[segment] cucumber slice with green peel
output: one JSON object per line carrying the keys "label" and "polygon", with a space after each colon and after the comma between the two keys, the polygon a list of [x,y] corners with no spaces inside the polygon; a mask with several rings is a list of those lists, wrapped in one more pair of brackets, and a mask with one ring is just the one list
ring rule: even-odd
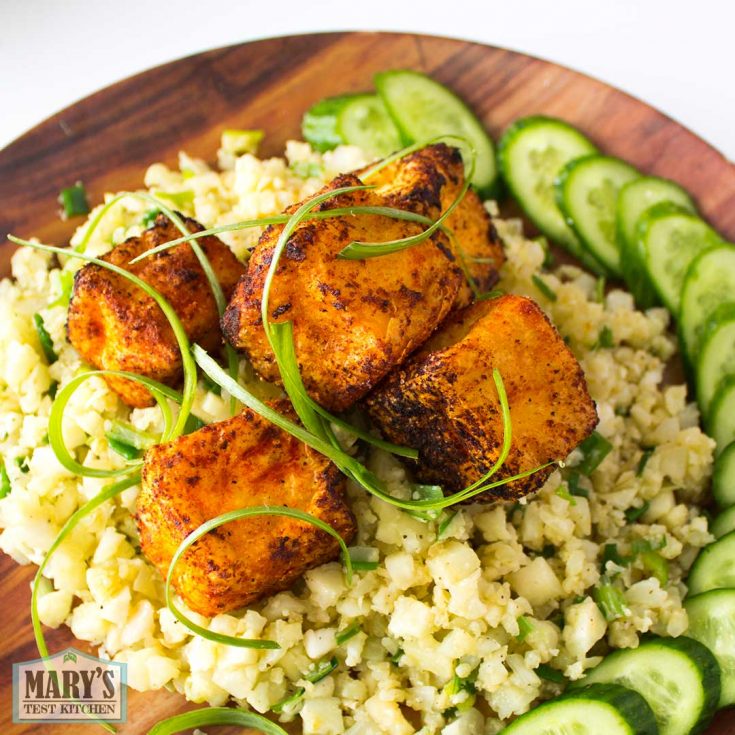
{"label": "cucumber slice with green peel", "polygon": [[518,120],[505,131],[499,143],[498,156],[500,171],[511,192],[529,218],[542,233],[581,260],[585,266],[599,274],[607,273],[605,267],[584,249],[578,237],[567,223],[556,201],[554,183],[561,169],[571,160],[596,153],[597,149],[584,135],[568,124],[558,119],[540,116],[533,116]]}
{"label": "cucumber slice with green peel", "polygon": [[619,650],[609,655],[583,678],[573,683],[572,689],[589,684],[617,683],[641,694],[655,713],[660,735],[687,735],[700,732],[707,724],[716,710],[720,697],[720,672],[718,664],[712,653],[702,643],[686,637],[673,638],[656,638],[645,641],[636,649]]}
{"label": "cucumber slice with green peel", "polygon": [[474,148],[475,168],[471,183],[477,188],[481,196],[491,196],[495,191],[497,172],[494,143],[477,117],[462,100],[446,87],[424,74],[409,70],[394,70],[377,74],[374,79],[377,92],[402,135],[404,142],[408,144],[446,135],[455,135],[467,140],[469,146],[450,139],[446,142],[461,148],[466,164],[471,160],[472,154],[468,147]]}
{"label": "cucumber slice with green peel", "polygon": [[402,140],[399,132],[388,113],[381,99],[376,95],[360,95],[353,98],[344,106],[338,120],[338,130],[347,143],[357,146],[378,158],[382,158],[402,148]]}
{"label": "cucumber slice with green peel", "polygon": [[679,316],[679,330],[684,356],[690,368],[695,364],[695,359],[700,351],[705,331],[712,318],[723,305],[735,302],[735,247],[727,244],[708,249],[693,259],[686,273],[682,289]]}
{"label": "cucumber slice with green peel", "polygon": [[623,277],[640,308],[648,308],[658,303],[657,293],[648,275],[645,258],[645,253],[638,239],[638,223],[643,214],[656,204],[667,201],[678,205],[688,211],[695,212],[694,204],[686,191],[672,181],[655,177],[642,177],[625,185],[621,190],[617,201],[616,224],[621,251],[621,266]]}
{"label": "cucumber slice with green peel", "polygon": [[726,508],[735,505],[735,441],[721,451],[715,462],[712,484],[712,489],[714,497],[718,505],[722,508]]}
{"label": "cucumber slice with green peel", "polygon": [[687,635],[699,641],[709,648],[719,662],[721,673],[721,691],[719,707],[724,707],[735,704],[735,590],[731,589],[709,591],[686,599],[685,606],[689,620],[689,627]]}
{"label": "cucumber slice with green peel", "polygon": [[658,731],[654,714],[644,698],[636,692],[616,684],[595,684],[570,692],[540,705],[518,718],[502,731],[504,735],[656,735]]}
{"label": "cucumber slice with green peel", "polygon": [[706,420],[707,432],[716,442],[716,457],[731,443],[735,440],[735,375],[725,379],[720,385],[712,400]]}
{"label": "cucumber slice with green peel", "polygon": [[717,309],[704,331],[701,348],[696,359],[695,374],[695,384],[698,403],[703,416],[708,416],[712,401],[718,389],[727,377],[735,375],[735,304],[726,304]]}
{"label": "cucumber slice with green peel", "polygon": [[679,313],[681,290],[686,272],[693,259],[706,249],[722,244],[722,240],[716,232],[699,217],[682,207],[671,202],[662,202],[647,210],[639,221],[637,228],[637,239],[645,256],[645,263],[648,275],[662,302],[675,315]]}
{"label": "cucumber slice with green peel", "polygon": [[302,134],[315,150],[324,151],[329,150],[340,144],[356,145],[375,158],[384,157],[397,150],[403,145],[400,134],[379,97],[375,95],[365,94],[357,94],[328,98],[317,103],[305,113],[302,123]]}
{"label": "cucumber slice with green peel", "polygon": [[716,589],[725,589],[735,587],[735,532],[730,532],[701,550],[690,570],[686,583],[689,590],[689,594],[693,596]]}
{"label": "cucumber slice with green peel", "polygon": [[718,514],[713,521],[710,527],[712,533],[716,539],[719,539],[731,532],[735,530],[735,506],[731,506]]}
{"label": "cucumber slice with green peel", "polygon": [[636,169],[617,158],[595,154],[570,161],[561,170],[555,183],[557,203],[566,219],[581,241],[584,247],[613,274],[621,275],[620,254],[616,230],[616,204],[619,191],[626,184],[641,177]]}

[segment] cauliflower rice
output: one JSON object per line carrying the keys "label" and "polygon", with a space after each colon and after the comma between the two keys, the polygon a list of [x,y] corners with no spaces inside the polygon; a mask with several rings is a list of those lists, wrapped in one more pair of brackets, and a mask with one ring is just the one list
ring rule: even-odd
{"label": "cauliflower rice", "polygon": [[[164,606],[162,578],[140,553],[133,518],[137,488],[132,488],[86,517],[50,560],[46,590],[39,603],[41,620],[51,628],[67,624],[78,639],[89,642],[102,656],[128,663],[128,684],[136,690],[173,689],[194,702],[222,705],[230,700],[261,713],[303,686],[303,699],[280,720],[300,719],[305,735],[492,734],[500,731],[506,721],[559,689],[536,672],[544,663],[577,680],[611,648],[635,647],[644,632],[676,637],[687,630],[683,579],[698,550],[713,539],[700,508],[711,474],[714,442],[699,429],[699,415],[684,386],[663,384],[664,367],[676,349],[664,308],[638,312],[629,293],[615,290],[599,301],[594,277],[573,266],[562,266],[542,276],[556,297],[553,301],[533,283],[546,257],[542,243],[524,238],[520,222],[495,220],[509,256],[498,287],[539,300],[580,361],[600,415],[599,431],[614,448],[581,487],[584,494],[570,495],[561,471],[555,471],[541,491],[519,503],[462,507],[438,536],[439,523],[424,522],[351,486],[348,494],[360,527],[354,544],[379,548],[379,569],[358,573],[348,589],[337,561],[311,570],[297,586],[241,613],[207,619],[190,612],[196,622],[229,635],[276,640],[282,648],[266,651],[228,647],[191,635]],[[48,306],[59,294],[62,281],[57,264],[46,254],[21,247],[12,259],[13,279],[0,282],[0,448],[13,489],[0,503],[0,548],[21,564],[39,563],[67,518],[102,489],[106,481],[73,476],[59,464],[46,439],[52,384],[63,385],[83,367],[65,336],[66,306]],[[301,142],[288,142],[285,161],[219,151],[219,171],[181,153],[178,172],[158,163],[148,169],[144,186],[155,194],[179,194],[177,208],[209,227],[276,213],[314,192],[336,174],[368,163],[360,150],[345,146],[320,156]],[[124,418],[143,431],[162,427],[158,408],[129,410],[99,377],[90,379],[73,395],[62,431],[68,448],[82,450],[85,465],[113,469],[123,460],[109,449],[104,433],[112,418]],[[606,544],[615,544],[623,557],[644,539],[668,562],[668,578],[653,574],[640,553],[629,566],[607,561],[604,573],[623,583],[624,615],[608,622],[593,598]],[[99,254],[140,231],[148,204],[129,197],[114,206],[95,233],[87,252]],[[408,493],[406,471],[396,458],[375,449],[368,462],[396,495]],[[229,418],[228,397],[213,394],[200,382],[194,412],[208,422]],[[60,359],[47,367],[32,321],[32,313],[40,311]],[[240,258],[246,258],[260,230],[225,233],[221,237]],[[337,655],[340,667],[315,685],[301,678],[320,661]],[[356,623],[360,631],[339,647],[334,635]],[[645,507],[637,520],[626,519],[626,510]],[[81,262],[69,260],[63,270],[76,271]],[[253,379],[243,360],[242,380]],[[71,242],[79,242],[86,228],[83,224]]]}

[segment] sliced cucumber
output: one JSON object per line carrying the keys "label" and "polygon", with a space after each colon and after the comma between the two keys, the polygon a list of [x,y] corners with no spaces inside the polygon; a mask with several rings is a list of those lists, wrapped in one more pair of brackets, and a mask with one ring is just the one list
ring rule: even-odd
{"label": "sliced cucumber", "polygon": [[717,457],[731,442],[735,441],[735,376],[730,376],[721,383],[712,400],[706,420],[707,432],[716,442],[716,448],[715,452]]}
{"label": "sliced cucumber", "polygon": [[357,94],[330,98],[320,101],[306,112],[302,121],[302,132],[305,138],[316,150],[325,151],[344,143],[358,146],[375,158],[384,157],[399,149],[402,144],[401,136],[379,97],[375,95]]}
{"label": "sliced cucumber", "polygon": [[616,227],[616,204],[619,191],[626,184],[641,177],[636,169],[616,158],[594,154],[568,162],[562,169],[555,183],[557,202],[567,221],[589,252],[613,274],[621,275],[620,250],[617,240]]}
{"label": "sliced cucumber", "polygon": [[726,589],[712,591],[691,597],[684,603],[689,619],[688,635],[706,645],[717,658],[721,671],[721,692],[719,706],[723,707],[735,704],[735,590]]}
{"label": "sliced cucumber", "polygon": [[637,238],[637,226],[642,215],[654,205],[661,202],[668,201],[678,205],[689,211],[695,212],[694,205],[688,194],[676,184],[668,180],[654,177],[642,177],[625,185],[620,192],[617,203],[616,223],[621,249],[621,265],[623,276],[640,308],[649,308],[657,303],[657,293],[648,276],[645,260],[645,255]]}
{"label": "sliced cucumber", "polygon": [[735,441],[721,451],[715,462],[712,486],[714,498],[721,508],[727,508],[735,504]]}
{"label": "sliced cucumber", "polygon": [[722,244],[721,238],[701,218],[682,207],[671,202],[662,202],[647,210],[639,221],[637,229],[637,239],[645,255],[645,263],[651,282],[666,307],[675,315],[679,313],[681,290],[687,269],[696,256],[708,248]]}
{"label": "sliced cucumber", "polygon": [[704,331],[701,349],[696,359],[695,374],[695,384],[700,411],[706,417],[709,413],[712,401],[719,387],[728,376],[735,375],[735,304],[726,304],[718,308]]}
{"label": "sliced cucumber", "polygon": [[[409,70],[395,70],[377,74],[374,78],[376,89],[407,144],[445,135],[454,135],[464,138],[475,151],[475,167],[472,183],[484,197],[495,193],[497,174],[494,144],[483,125],[462,100],[440,83],[421,73]],[[471,154],[467,145],[458,145],[462,150],[465,161],[470,160]]]}
{"label": "sliced cucumber", "polygon": [[700,552],[692,566],[686,581],[690,595],[697,595],[715,589],[735,588],[735,532],[731,532],[706,547]]}
{"label": "sliced cucumber", "polygon": [[735,506],[732,506],[720,512],[715,518],[710,527],[710,529],[715,538],[719,539],[731,532],[735,530]]}
{"label": "sliced cucumber", "polygon": [[361,95],[353,98],[345,105],[338,120],[338,130],[347,143],[357,146],[378,158],[384,157],[402,148],[402,139],[399,132],[388,113],[381,99],[376,95]]}
{"label": "sliced cucumber", "polygon": [[679,321],[680,335],[684,354],[691,368],[700,351],[704,333],[713,316],[722,305],[735,302],[735,247],[725,244],[707,250],[696,257],[690,265],[685,276],[681,294]]}
{"label": "sliced cucumber", "polygon": [[654,714],[644,698],[636,692],[616,684],[594,684],[588,687],[574,691],[542,704],[517,719],[501,732],[505,735],[657,735],[658,731]]}
{"label": "sliced cucumber", "polygon": [[605,267],[584,249],[579,239],[567,223],[555,199],[554,182],[562,168],[571,160],[598,152],[587,138],[574,128],[561,120],[540,116],[534,116],[518,120],[506,130],[499,143],[498,158],[501,172],[512,194],[519,202],[525,213],[542,233],[580,259],[589,268],[598,273],[605,273]]}
{"label": "sliced cucumber", "polygon": [[655,714],[660,735],[687,735],[700,732],[707,724],[716,710],[720,695],[720,672],[716,659],[704,645],[690,638],[681,637],[677,638],[656,638],[645,641],[638,648],[617,651],[609,655],[582,679],[572,684],[573,688],[595,683],[616,683],[637,691],[645,698]]}

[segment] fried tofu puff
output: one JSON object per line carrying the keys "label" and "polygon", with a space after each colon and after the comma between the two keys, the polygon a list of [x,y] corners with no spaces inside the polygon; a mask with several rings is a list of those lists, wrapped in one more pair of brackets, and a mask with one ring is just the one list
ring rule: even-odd
{"label": "fried tofu puff", "polygon": [[[166,317],[152,298],[125,278],[91,262],[77,272],[69,308],[67,328],[69,341],[86,361],[98,368],[129,371],[174,386],[182,379],[182,363],[178,344]],[[129,261],[147,250],[180,237],[182,233],[166,217],[159,215],[153,227],[115,247],[101,259],[130,271],[160,292],[177,312],[190,339],[209,350],[217,349],[221,342],[217,308],[209,283],[190,245],[184,243],[130,265]],[[226,298],[230,297],[238,280],[245,270],[227,246],[215,237],[206,237],[198,241],[216,273]],[[153,405],[153,398],[146,388],[130,380],[106,376],[107,383],[129,406],[142,407]],[[185,223],[190,232],[201,231],[202,227],[194,220],[186,219]]]}
{"label": "fried tofu puff", "polygon": [[[509,457],[493,479],[502,479],[566,457],[593,430],[598,421],[595,405],[589,395],[582,369],[564,341],[536,303],[524,297],[510,295],[476,303],[453,316],[410,361],[390,375],[366,400],[370,417],[388,440],[419,449],[419,461],[415,465],[417,476],[424,482],[441,484],[447,491],[458,491],[480,479],[498,458],[503,440],[503,425],[500,403],[493,379],[493,368],[499,369],[507,392],[512,424],[512,443]],[[539,489],[551,472],[553,466],[475,497],[475,502],[517,499]]]}
{"label": "fried tofu puff", "polygon": [[[414,211],[435,219],[450,206],[459,194],[465,180],[463,163],[458,149],[440,143],[423,148],[389,165],[368,181],[377,184],[391,206]],[[474,281],[479,293],[487,292],[498,281],[498,272],[505,259],[501,241],[479,196],[473,189],[469,189],[461,201],[444,223],[453,233],[452,247],[458,261]],[[455,301],[454,308],[462,308],[473,301],[473,291],[465,278]]]}
{"label": "fried tofu puff", "polygon": [[[355,533],[355,521],[343,497],[344,478],[330,461],[247,408],[242,413],[226,421],[214,423],[168,443],[155,446],[145,454],[136,518],[143,551],[165,578],[173,554],[187,535],[207,520],[239,508],[263,505],[282,505],[305,511],[328,523],[348,542]],[[281,516],[258,516],[230,522],[202,537],[182,557],[176,567],[172,585],[191,609],[208,617],[235,609],[290,587],[306,570],[339,557],[339,545],[333,537],[305,522]],[[273,405],[281,414],[293,415],[287,400]]]}
{"label": "fried tofu puff", "polygon": [[[438,231],[428,240],[393,254],[361,260],[339,259],[339,252],[353,241],[386,241],[418,234],[425,228],[419,224],[376,215],[358,214],[304,222],[295,229],[281,258],[270,290],[269,311],[273,322],[292,321],[296,353],[306,390],[318,403],[333,411],[345,410],[359,400],[391,370],[422,345],[449,313],[464,280],[445,235]],[[222,320],[223,334],[236,349],[243,350],[263,379],[279,382],[279,372],[261,321],[261,303],[266,275],[282,227],[270,227],[264,232],[249,261],[246,274],[240,282]],[[322,211],[336,207],[386,206],[386,199],[376,190],[363,190],[336,196],[317,207]],[[329,184],[327,190],[362,184],[355,175],[342,175]]]}

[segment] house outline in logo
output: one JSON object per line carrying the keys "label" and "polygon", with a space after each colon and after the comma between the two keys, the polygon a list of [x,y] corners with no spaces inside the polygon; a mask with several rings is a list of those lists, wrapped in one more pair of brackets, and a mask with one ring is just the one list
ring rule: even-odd
{"label": "house outline in logo", "polygon": [[[13,664],[12,688],[13,704],[12,721],[16,724],[43,723],[76,724],[99,724],[100,719],[112,724],[124,724],[127,720],[127,664],[97,657],[72,647],[68,647],[49,656],[20,662]],[[109,703],[119,703],[119,716],[112,717],[103,713],[95,713],[88,715],[77,713],[76,717],[62,717],[52,711],[49,716],[37,717],[21,716],[20,709],[21,703],[37,702],[43,704],[43,698],[34,699],[29,697],[21,697],[21,677],[23,671],[43,669],[48,674],[55,671],[62,675],[69,661],[80,671],[92,671],[96,673],[98,669],[115,672],[112,677],[114,684],[114,696],[110,698]],[[84,705],[85,699],[70,696],[55,700],[55,704]],[[90,666],[84,669],[83,662],[89,662]],[[99,679],[104,678],[100,672]]]}

